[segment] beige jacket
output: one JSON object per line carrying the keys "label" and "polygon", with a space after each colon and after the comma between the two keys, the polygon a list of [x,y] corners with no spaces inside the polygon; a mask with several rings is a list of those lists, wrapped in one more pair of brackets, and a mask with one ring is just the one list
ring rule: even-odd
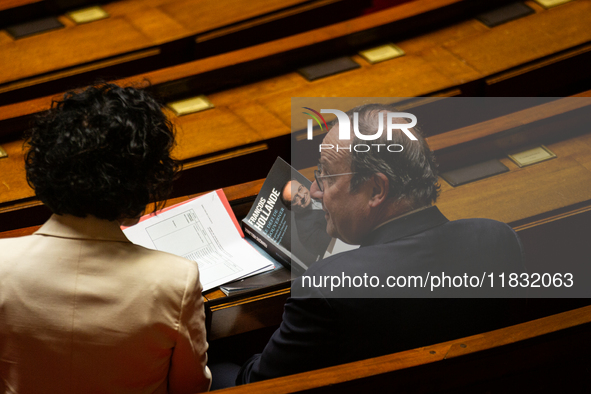
{"label": "beige jacket", "polygon": [[129,242],[116,223],[90,217],[54,216],[32,236],[0,240],[0,393],[189,393],[209,390],[211,375],[207,366],[205,319],[198,269],[196,263],[165,253],[146,249]]}

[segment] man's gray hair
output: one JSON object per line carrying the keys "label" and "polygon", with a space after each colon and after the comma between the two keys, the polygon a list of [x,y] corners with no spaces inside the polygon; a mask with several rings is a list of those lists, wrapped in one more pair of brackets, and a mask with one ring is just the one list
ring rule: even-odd
{"label": "man's gray hair", "polygon": [[[433,154],[416,126],[410,130],[417,140],[412,140],[401,131],[396,129],[392,131],[392,140],[387,140],[386,125],[387,112],[400,112],[392,106],[380,104],[367,104],[353,109],[347,112],[353,129],[354,113],[358,113],[358,128],[360,133],[366,135],[374,135],[378,129],[380,117],[382,117],[384,130],[379,138],[371,142],[362,140],[355,135],[352,140],[352,145],[361,144],[367,144],[371,146],[371,150],[364,152],[351,150],[352,165],[351,170],[358,173],[353,178],[351,182],[351,191],[356,191],[359,186],[373,174],[378,173],[384,174],[389,179],[389,196],[397,200],[406,200],[414,209],[435,203],[439,190],[437,167]],[[403,147],[402,152],[390,152],[386,147],[397,143]],[[382,144],[379,150],[371,144]]]}

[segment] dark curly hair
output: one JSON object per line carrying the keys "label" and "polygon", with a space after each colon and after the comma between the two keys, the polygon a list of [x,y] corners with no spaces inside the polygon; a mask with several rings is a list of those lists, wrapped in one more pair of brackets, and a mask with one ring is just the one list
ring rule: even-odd
{"label": "dark curly hair", "polygon": [[80,91],[72,91],[65,94],[62,101],[53,101],[51,109],[37,119],[27,138],[28,151],[25,157],[25,165],[28,183],[35,190],[37,197],[56,214],[69,214],[80,217],[91,215],[103,219],[111,220],[138,217],[150,202],[156,202],[155,210],[162,207],[172,187],[172,182],[180,168],[179,163],[170,157],[174,142],[174,128],[162,110],[162,106],[143,90],[111,84],[103,84]]}
{"label": "dark curly hair", "polygon": [[[439,189],[437,167],[433,153],[422,136],[418,127],[412,127],[412,133],[417,137],[416,141],[410,140],[399,130],[393,130],[392,140],[387,140],[385,131],[374,143],[386,145],[398,144],[403,146],[403,151],[395,153],[389,152],[384,147],[378,151],[373,149],[369,152],[352,152],[352,171],[359,173],[354,175],[351,184],[351,190],[355,191],[372,173],[382,173],[388,177],[390,194],[393,198],[400,200],[404,199],[417,208],[434,203],[438,197]],[[378,126],[380,116],[385,117],[385,112],[400,112],[393,106],[378,104],[366,104],[347,112],[352,126],[354,119],[354,112],[358,113],[359,130],[360,134],[375,134]],[[361,144],[366,142],[354,136],[352,144]]]}

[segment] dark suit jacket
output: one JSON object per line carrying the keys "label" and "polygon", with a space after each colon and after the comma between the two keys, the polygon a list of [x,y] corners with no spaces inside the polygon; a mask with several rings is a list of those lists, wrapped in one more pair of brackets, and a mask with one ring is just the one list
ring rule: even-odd
{"label": "dark suit jacket", "polygon": [[[309,287],[300,277],[292,284],[292,297],[287,300],[280,328],[275,332],[262,353],[254,356],[244,364],[237,379],[237,385],[315,369],[432,344],[494,329],[513,323],[514,300],[477,298],[441,298],[469,296],[469,289],[463,287],[440,293],[431,293],[433,298],[408,298],[420,295],[416,289],[395,287],[351,288]],[[430,207],[392,221],[374,231],[357,250],[339,254],[313,264],[304,276],[314,277],[337,276],[377,276],[383,285],[388,276],[431,275],[477,275],[520,273],[524,271],[522,248],[516,234],[508,225],[487,219],[447,220],[436,207]],[[509,296],[521,296],[511,292]]]}
{"label": "dark suit jacket", "polygon": [[327,224],[324,211],[309,209],[302,212],[294,213],[297,230],[299,240],[309,252],[316,256],[323,256],[332,238],[326,231]]}

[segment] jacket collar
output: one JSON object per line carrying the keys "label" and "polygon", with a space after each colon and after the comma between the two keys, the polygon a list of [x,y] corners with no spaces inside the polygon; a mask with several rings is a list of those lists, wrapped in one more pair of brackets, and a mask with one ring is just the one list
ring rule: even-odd
{"label": "jacket collar", "polygon": [[37,231],[33,234],[65,238],[84,239],[108,241],[126,242],[130,242],[125,236],[121,230],[118,222],[99,219],[93,216],[89,216],[82,218],[70,215],[59,215],[53,214],[47,222]]}
{"label": "jacket collar", "polygon": [[394,219],[380,226],[370,233],[360,245],[365,246],[381,244],[394,241],[408,236],[420,233],[448,222],[448,220],[439,210],[436,206],[432,206]]}

